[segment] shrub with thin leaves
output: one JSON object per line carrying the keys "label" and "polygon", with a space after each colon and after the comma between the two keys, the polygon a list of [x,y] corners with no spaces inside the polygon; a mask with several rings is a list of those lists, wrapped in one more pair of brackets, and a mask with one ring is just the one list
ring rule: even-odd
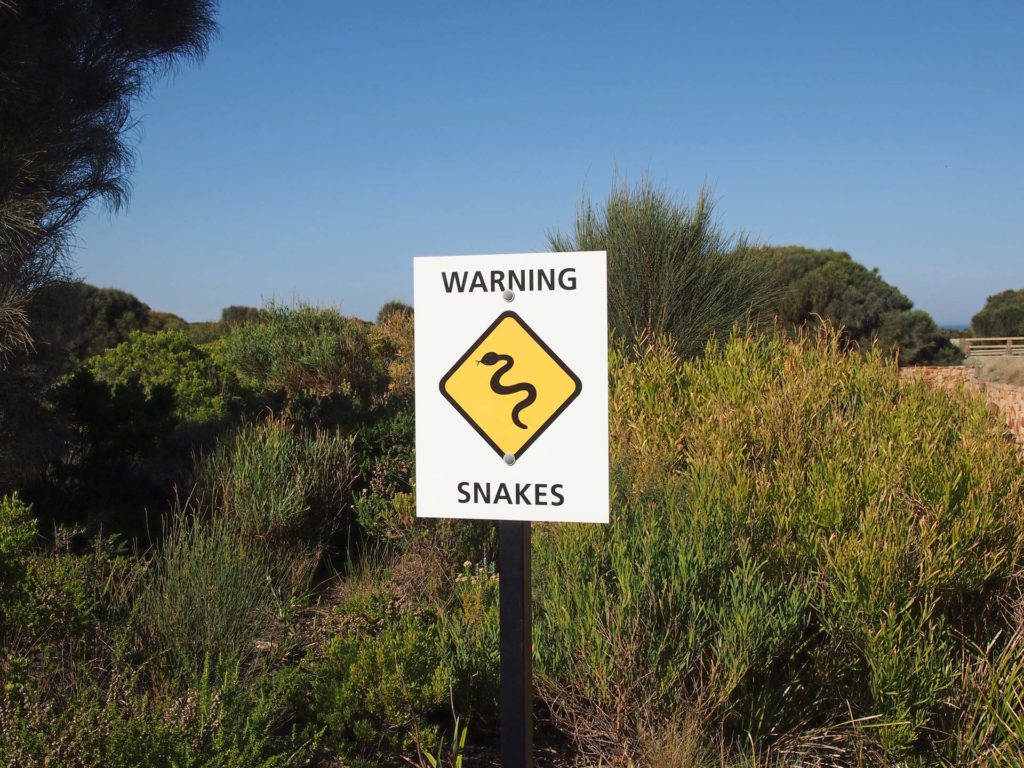
{"label": "shrub with thin leaves", "polygon": [[386,304],[371,331],[371,337],[375,353],[383,360],[387,367],[387,384],[386,401],[390,403],[396,402],[406,404],[412,401],[414,389],[414,356],[413,333],[414,321],[411,311],[386,311]]}
{"label": "shrub with thin leaves", "polygon": [[222,339],[218,357],[227,369],[237,374],[243,383],[257,390],[280,390],[285,393],[292,408],[299,408],[305,399],[319,399],[334,396],[341,397],[355,410],[368,410],[379,400],[388,385],[383,362],[373,354],[369,326],[356,318],[345,317],[335,310],[302,304],[291,307],[272,303],[264,308],[260,320],[236,326]]}
{"label": "shrub with thin leaves", "polygon": [[698,723],[706,738],[761,754],[803,730],[846,734],[828,748],[852,750],[868,740],[887,765],[901,760],[922,765],[949,755],[963,714],[954,700],[977,648],[988,648],[1007,628],[999,599],[1010,592],[1021,567],[1024,475],[1020,453],[982,402],[962,393],[952,395],[919,382],[900,383],[895,361],[880,353],[844,354],[838,334],[827,330],[794,342],[740,335],[686,363],[663,344],[640,349],[632,360],[619,351],[613,361],[611,416],[613,501],[610,526],[539,526],[535,538],[537,669],[543,695],[555,716],[585,750],[604,756],[639,757],[647,735],[673,722]]}
{"label": "shrub with thin leaves", "polygon": [[355,470],[351,438],[321,430],[309,431],[292,427],[283,420],[273,418],[246,425],[220,441],[212,453],[198,462],[197,481],[204,504],[248,535],[276,543],[304,540],[315,541],[340,528],[349,509]]}
{"label": "shrub with thin leaves", "polygon": [[8,360],[16,354],[31,348],[32,339],[29,329],[29,318],[25,308],[25,300],[23,296],[9,288],[0,289],[0,370],[7,366]]}
{"label": "shrub with thin leaves", "polygon": [[217,516],[205,519],[186,510],[177,512],[162,546],[152,563],[149,578],[135,605],[135,621],[145,654],[173,676],[196,675],[210,659],[217,665],[237,659],[245,661],[253,657],[260,645],[272,647],[278,620],[287,614],[294,596],[294,568],[309,567],[307,563],[285,551],[267,546],[229,518]]}
{"label": "shrub with thin leaves", "polygon": [[702,188],[693,206],[686,205],[645,177],[633,187],[625,183],[614,186],[605,204],[597,206],[587,197],[580,203],[571,233],[551,232],[548,240],[553,251],[606,250],[608,257],[608,326],[627,343],[668,335],[681,355],[688,357],[701,353],[711,337],[726,338],[735,323],[760,320],[777,289],[765,261],[751,252],[744,238],[727,235],[714,219],[715,204],[708,189]]}
{"label": "shrub with thin leaves", "polygon": [[987,766],[1024,765],[1024,596],[1008,602],[1008,625],[1002,634],[991,639],[986,646],[973,646],[967,663],[963,665],[953,699],[962,714],[950,736],[951,761],[955,764]]}

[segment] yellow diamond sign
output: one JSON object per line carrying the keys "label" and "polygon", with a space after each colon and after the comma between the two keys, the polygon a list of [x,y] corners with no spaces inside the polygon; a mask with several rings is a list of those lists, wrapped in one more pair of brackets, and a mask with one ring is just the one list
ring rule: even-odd
{"label": "yellow diamond sign", "polygon": [[500,456],[519,457],[569,405],[581,392],[581,381],[515,312],[507,311],[500,315],[439,382],[441,393]]}

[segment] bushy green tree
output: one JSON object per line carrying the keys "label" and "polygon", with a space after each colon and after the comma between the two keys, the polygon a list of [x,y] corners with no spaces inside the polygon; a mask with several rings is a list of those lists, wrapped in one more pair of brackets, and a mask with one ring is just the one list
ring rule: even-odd
{"label": "bushy green tree", "polygon": [[868,269],[843,252],[811,249],[798,246],[761,247],[758,252],[769,266],[779,287],[773,308],[778,321],[789,331],[825,321],[840,329],[846,339],[866,348],[876,341],[886,349],[898,348],[900,364],[931,364],[955,362],[962,358],[927,313],[913,309],[913,302],[898,289],[883,280],[877,269]]}
{"label": "bushy green tree", "polygon": [[971,326],[975,336],[986,337],[1013,336],[1024,336],[1024,289],[1018,290],[1008,290],[989,296],[984,307],[972,319]]}
{"label": "bushy green tree", "polygon": [[759,319],[769,304],[774,289],[763,260],[752,257],[743,238],[726,235],[714,219],[714,203],[707,188],[701,190],[693,207],[683,204],[645,178],[635,186],[621,184],[613,188],[605,204],[597,207],[588,197],[581,202],[571,233],[554,232],[549,235],[549,244],[554,251],[601,250],[608,251],[608,308],[610,328],[627,342],[669,335],[685,357],[699,354],[711,338],[727,336],[735,323]]}

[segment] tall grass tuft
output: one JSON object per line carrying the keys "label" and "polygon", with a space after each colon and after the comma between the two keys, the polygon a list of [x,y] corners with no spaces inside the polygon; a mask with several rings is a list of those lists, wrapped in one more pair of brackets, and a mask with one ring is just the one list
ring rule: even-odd
{"label": "tall grass tuft", "polygon": [[134,606],[134,617],[144,652],[175,679],[198,680],[207,664],[221,665],[248,661],[262,648],[273,647],[280,621],[287,616],[302,578],[296,578],[295,569],[308,570],[309,562],[295,561],[287,551],[267,546],[228,518],[216,516],[206,519],[182,509],[176,514],[164,542],[151,567],[149,578]]}
{"label": "tall grass tuft", "polygon": [[625,183],[614,186],[604,206],[597,206],[587,197],[580,203],[571,233],[550,232],[549,243],[554,251],[606,250],[608,254],[608,324],[626,343],[668,335],[682,357],[700,354],[711,337],[726,338],[735,322],[760,319],[767,311],[776,289],[765,259],[751,253],[744,238],[726,235],[714,219],[714,202],[708,189],[703,187],[692,207],[685,205],[645,177],[633,187]]}
{"label": "tall grass tuft", "polygon": [[954,700],[960,708],[961,717],[950,741],[955,764],[987,766],[1024,765],[1024,597],[1018,597],[1009,607],[1009,622],[1003,634],[994,638],[984,647],[974,647],[962,669],[962,676]]}
{"label": "tall grass tuft", "polygon": [[738,335],[699,358],[682,362],[671,344],[654,344],[613,355],[611,396],[612,510],[610,526],[538,526],[535,541],[537,669],[542,695],[553,714],[586,753],[622,761],[650,759],[650,734],[671,733],[673,723],[684,724],[686,749],[695,754],[720,743],[734,754],[877,754],[884,763],[936,760],[980,748],[961,746],[962,719],[991,724],[1007,718],[963,701],[965,673],[993,682],[976,650],[1012,647],[1006,614],[1000,607],[1021,572],[1024,473],[1020,455],[983,403],[964,393],[951,395],[919,382],[900,383],[895,361],[874,350],[865,355],[844,354],[838,334],[826,329],[794,341]]}
{"label": "tall grass tuft", "polygon": [[247,425],[219,443],[212,453],[197,463],[197,490],[204,506],[215,510],[246,534],[273,543],[289,543],[297,540],[316,541],[343,525],[351,504],[351,489],[355,474],[351,438],[322,430],[308,431],[293,428],[283,419],[272,418]]}

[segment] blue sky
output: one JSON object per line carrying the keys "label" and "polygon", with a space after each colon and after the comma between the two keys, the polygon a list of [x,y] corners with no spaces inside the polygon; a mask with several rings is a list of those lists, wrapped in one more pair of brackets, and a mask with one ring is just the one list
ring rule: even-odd
{"label": "blue sky", "polygon": [[992,292],[1024,286],[1024,4],[1018,2],[700,3],[345,3],[321,1],[222,0],[221,32],[204,62],[158,84],[139,107],[138,158],[130,207],[115,216],[97,208],[81,223],[74,259],[80,277],[96,284],[125,288],[155,308],[194,320],[215,319],[223,306],[303,299],[371,319],[387,299],[412,299],[412,256],[545,250],[548,230],[569,227],[582,191],[602,200],[615,177],[633,181],[643,174],[689,201],[706,182],[716,195],[721,225],[768,243],[843,249],[896,285],[941,323],[967,322]]}

